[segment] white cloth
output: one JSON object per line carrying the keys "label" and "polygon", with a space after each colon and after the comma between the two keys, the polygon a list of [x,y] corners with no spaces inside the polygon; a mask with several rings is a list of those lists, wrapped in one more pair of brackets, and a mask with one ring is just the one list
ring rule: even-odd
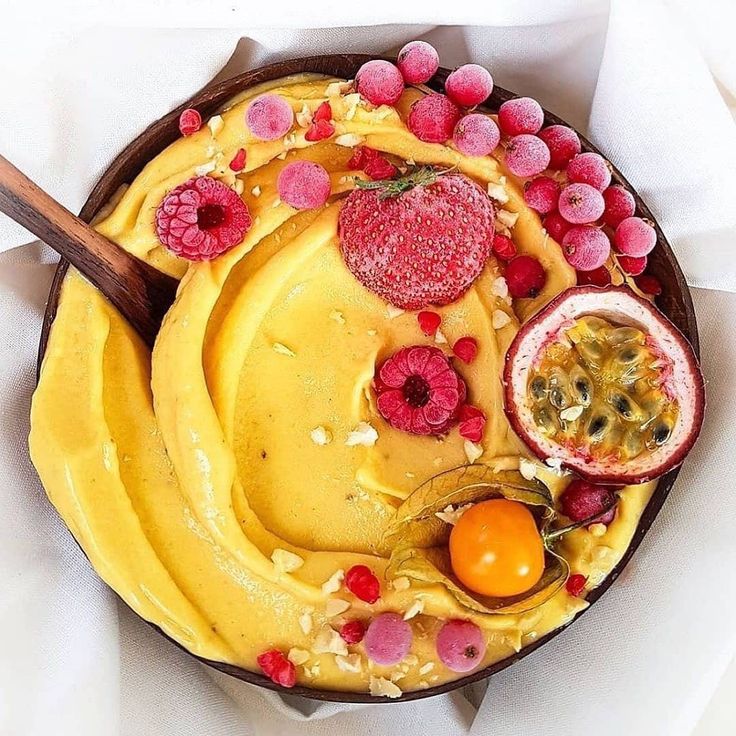
{"label": "white cloth", "polygon": [[[736,508],[729,497],[736,470],[734,453],[736,396],[730,375],[736,358],[735,294],[695,289],[710,403],[703,435],[655,525],[623,577],[579,623],[521,663],[492,678],[477,715],[478,692],[453,694],[415,703],[350,707],[280,698],[201,667],[132,616],[98,580],[47,501],[27,457],[28,409],[35,378],[35,351],[54,260],[45,249],[34,244],[0,255],[0,639],[0,732],[1,736],[160,736],[325,734],[484,734],[506,736],[570,733],[688,735],[736,647],[731,613],[736,605],[736,550],[732,542]],[[0,36],[0,150],[74,211],[79,209],[94,182],[127,141],[226,67],[224,75],[280,58],[334,51],[384,52],[418,36],[435,43],[446,66],[472,61],[488,65],[499,84],[533,97],[590,135],[641,192],[669,236],[692,285],[736,291],[736,268],[731,251],[736,233],[736,130],[726,102],[736,97],[736,66],[730,44],[732,0],[666,3],[647,0],[496,1],[483,10],[458,3],[431,6],[373,0],[364,7],[334,3],[263,4],[255,29],[253,5],[211,0],[205,5],[188,0],[111,4],[72,0],[41,9],[32,1],[7,7]],[[0,216],[0,251],[30,242],[28,234]],[[419,18],[431,23],[468,23],[474,27],[374,25]],[[49,27],[13,25],[7,14],[18,19],[47,22]],[[99,28],[99,21],[128,28]]]}

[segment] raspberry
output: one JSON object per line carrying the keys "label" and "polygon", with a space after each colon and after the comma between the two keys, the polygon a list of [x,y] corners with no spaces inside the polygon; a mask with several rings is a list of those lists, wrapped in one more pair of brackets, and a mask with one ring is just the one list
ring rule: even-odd
{"label": "raspberry", "polygon": [[452,137],[454,129],[461,117],[461,111],[447,96],[439,94],[430,94],[418,100],[412,105],[407,122],[408,128],[416,137],[425,142],[436,143],[444,143]]}
{"label": "raspberry", "polygon": [[288,688],[293,687],[296,682],[296,670],[294,664],[288,660],[284,654],[279,650],[273,649],[258,655],[257,662],[264,674],[275,683]]}
{"label": "raspberry", "polygon": [[483,660],[486,650],[486,644],[481,629],[475,624],[469,621],[456,619],[448,621],[441,627],[436,640],[436,650],[439,658],[444,665],[453,672],[468,672],[476,668]]}
{"label": "raspberry", "polygon": [[330,103],[328,101],[324,101],[318,106],[313,115],[312,120],[314,122],[328,121],[332,120],[332,111]]}
{"label": "raspberry", "polygon": [[551,178],[546,176],[540,176],[527,182],[524,187],[524,200],[531,208],[541,214],[546,214],[554,211],[557,207],[560,191],[560,186],[558,182]]}
{"label": "raspberry", "polygon": [[179,119],[179,129],[182,135],[187,136],[194,134],[202,127],[202,118],[200,114],[196,109],[188,108],[181,113]]}
{"label": "raspberry", "polygon": [[422,41],[412,41],[404,46],[400,51],[397,58],[397,65],[406,84],[424,84],[434,76],[439,66],[439,57],[437,51],[429,43]]}
{"label": "raspberry", "polygon": [[493,119],[483,114],[475,113],[462,117],[455,127],[453,135],[454,144],[461,153],[471,156],[484,156],[490,154],[497,146],[500,140],[500,134],[497,126]]}
{"label": "raspberry", "polygon": [[546,273],[538,260],[530,256],[520,255],[509,262],[506,268],[505,276],[511,296],[515,298],[532,298],[538,295],[546,282]]}
{"label": "raspberry", "polygon": [[310,161],[301,160],[288,164],[280,172],[277,179],[277,190],[282,201],[298,210],[314,209],[323,206],[331,194],[331,184],[328,172],[320,165]]}
{"label": "raspberry", "polygon": [[613,518],[617,501],[616,492],[621,489],[608,486],[596,485],[576,478],[571,481],[561,496],[559,500],[562,513],[574,522],[590,520],[590,523],[598,522],[608,524]]}
{"label": "raspberry", "polygon": [[281,97],[275,94],[266,94],[251,102],[246,111],[246,122],[249,129],[256,138],[269,141],[277,139],[287,134],[293,124],[294,116],[291,106]]}
{"label": "raspberry", "polygon": [[569,594],[577,598],[583,592],[587,579],[586,577],[581,574],[573,574],[568,579],[566,583],[566,588]]}
{"label": "raspberry", "polygon": [[230,162],[229,167],[232,171],[236,172],[240,172],[244,170],[246,163],[246,152],[244,148],[240,148]]}
{"label": "raspberry", "polygon": [[483,411],[473,406],[465,404],[460,410],[459,417],[459,434],[465,439],[475,442],[481,442],[486,422],[486,417]]}
{"label": "raspberry", "polygon": [[397,168],[385,158],[381,157],[376,157],[367,162],[363,168],[364,171],[369,178],[373,180],[385,180],[394,178],[398,173]]}
{"label": "raspberry", "polygon": [[611,274],[604,266],[599,267],[599,268],[588,271],[577,271],[577,285],[591,285],[600,287],[604,287],[611,284]]}
{"label": "raspberry", "polygon": [[635,277],[635,283],[642,292],[651,296],[659,296],[662,292],[662,286],[660,281],[654,276],[646,274]]}
{"label": "raspberry", "polygon": [[578,136],[571,128],[561,125],[552,125],[539,131],[539,136],[545,143],[549,149],[550,155],[549,169],[557,170],[561,170],[565,169],[571,159],[581,151],[581,144]]}
{"label": "raspberry", "polygon": [[477,341],[474,337],[465,336],[456,341],[453,347],[453,354],[465,363],[468,364],[472,363],[476,356],[478,351],[478,346]]}
{"label": "raspberry", "polygon": [[366,653],[369,659],[377,664],[387,666],[394,665],[401,661],[409,652],[413,637],[412,630],[409,624],[399,614],[392,612],[387,612],[379,615],[371,621],[366,632],[364,643]]}
{"label": "raspberry", "polygon": [[353,153],[347,163],[347,167],[352,170],[361,170],[371,161],[380,156],[380,152],[366,146],[357,146],[353,151]]}
{"label": "raspberry", "polygon": [[158,206],[155,217],[156,232],[161,243],[175,254],[193,261],[210,260],[217,257],[242,241],[252,222],[247,206],[234,191],[218,180],[206,176],[192,178],[170,191]]}
{"label": "raspberry", "polygon": [[603,266],[610,254],[610,242],[606,234],[599,228],[589,225],[577,225],[570,228],[562,240],[563,252],[568,263],[579,271],[591,271]]}
{"label": "raspberry", "polygon": [[465,399],[466,391],[464,382],[452,367],[443,352],[437,348],[428,346],[413,346],[399,350],[381,365],[374,380],[377,399],[376,406],[382,417],[394,428],[414,434],[425,435],[441,435],[455,423],[459,408]]}
{"label": "raspberry", "polygon": [[484,68],[476,64],[466,64],[453,71],[447,78],[445,85],[445,90],[449,98],[455,103],[463,107],[473,107],[482,103],[489,97],[493,89],[493,80],[491,74]]}
{"label": "raspberry", "polygon": [[588,184],[593,187],[602,192],[607,188],[611,181],[611,171],[609,166],[605,159],[596,153],[588,152],[579,154],[572,159],[568,165],[566,171],[567,178],[570,183],[583,183]]}
{"label": "raspberry", "polygon": [[438,313],[430,311],[422,311],[418,313],[417,317],[420,328],[425,335],[430,336],[434,336],[439,328],[441,323],[442,318]]}
{"label": "raspberry", "polygon": [[558,212],[552,212],[545,217],[542,224],[545,229],[554,240],[560,243],[571,226]]}
{"label": "raspberry", "polygon": [[342,639],[349,645],[356,644],[363,640],[366,628],[364,623],[358,619],[354,619],[344,623],[339,632]]}
{"label": "raspberry", "polygon": [[558,206],[560,214],[571,224],[587,224],[595,221],[603,214],[604,206],[603,198],[600,192],[592,186],[582,183],[577,183],[566,186],[559,195]]}
{"label": "raspberry", "polygon": [[528,97],[521,97],[504,102],[499,108],[498,117],[498,123],[504,135],[513,136],[521,134],[537,134],[542,127],[544,118],[544,113],[538,102]]}
{"label": "raspberry", "polygon": [[492,253],[498,258],[504,261],[509,261],[517,255],[517,251],[514,243],[508,236],[498,233],[494,235],[492,245]]}
{"label": "raspberry", "polygon": [[465,292],[480,274],[488,257],[493,236],[494,218],[493,205],[485,192],[476,184],[460,174],[439,175],[431,169],[424,168],[374,189],[357,188],[348,195],[340,212],[338,230],[341,251],[347,267],[364,286],[397,307],[412,310],[453,302]]}
{"label": "raspberry", "polygon": [[615,229],[623,220],[634,215],[635,209],[635,200],[632,194],[620,185],[614,185],[607,188],[603,191],[603,195],[605,206],[604,213],[602,218],[604,223],[610,227]]}
{"label": "raspberry", "polygon": [[375,574],[366,565],[353,565],[347,572],[345,576],[345,587],[354,595],[361,600],[371,604],[376,602],[380,596],[380,584]]}
{"label": "raspberry", "polygon": [[527,134],[521,134],[512,138],[507,145],[505,155],[505,163],[512,174],[521,177],[533,176],[540,173],[546,169],[550,160],[550,153],[545,143],[538,137]]}
{"label": "raspberry", "polygon": [[617,250],[625,255],[639,257],[647,255],[655,247],[657,239],[656,231],[650,222],[638,217],[630,217],[623,220],[617,227],[614,234],[614,243]]}
{"label": "raspberry", "polygon": [[310,126],[305,133],[305,140],[311,142],[315,142],[329,138],[335,133],[335,126],[333,122],[329,120],[322,120],[313,120]]}
{"label": "raspberry", "polygon": [[369,102],[374,105],[393,105],[399,100],[404,88],[404,80],[398,68],[390,62],[383,60],[372,60],[362,65],[358,71],[355,79],[357,91]]}
{"label": "raspberry", "polygon": [[648,260],[647,256],[635,257],[623,255],[619,255],[617,258],[618,264],[625,273],[632,276],[637,276],[643,273],[646,269]]}

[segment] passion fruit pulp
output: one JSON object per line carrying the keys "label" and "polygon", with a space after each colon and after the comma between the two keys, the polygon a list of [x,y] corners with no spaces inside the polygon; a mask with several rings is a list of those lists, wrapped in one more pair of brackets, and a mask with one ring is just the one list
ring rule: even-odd
{"label": "passion fruit pulp", "polygon": [[505,409],[513,429],[540,459],[555,458],[582,477],[597,483],[631,484],[658,477],[682,462],[696,439],[702,423],[704,404],[703,380],[695,355],[685,337],[652,304],[625,287],[573,287],[560,295],[524,325],[508,349],[504,371]]}

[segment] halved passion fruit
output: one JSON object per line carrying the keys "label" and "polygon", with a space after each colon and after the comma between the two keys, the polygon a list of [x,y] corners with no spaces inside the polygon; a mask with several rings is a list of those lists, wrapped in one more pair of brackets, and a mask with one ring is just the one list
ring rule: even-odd
{"label": "halved passion fruit", "polygon": [[659,476],[681,463],[694,443],[701,428],[705,401],[703,379],[694,352],[685,337],[649,302],[625,287],[586,287],[570,287],[525,324],[518,333],[507,352],[504,370],[505,412],[516,433],[540,459],[556,458],[583,478],[599,483],[626,484],[643,482]]}

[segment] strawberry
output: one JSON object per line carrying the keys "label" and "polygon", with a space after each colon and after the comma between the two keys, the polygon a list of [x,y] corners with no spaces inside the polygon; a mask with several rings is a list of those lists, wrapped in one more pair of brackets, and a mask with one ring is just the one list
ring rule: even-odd
{"label": "strawberry", "polygon": [[338,228],[341,252],[347,267],[364,286],[395,306],[417,311],[431,305],[445,305],[458,299],[479,276],[490,253],[494,230],[494,208],[486,193],[476,184],[462,174],[438,172],[430,167],[422,167],[401,178],[388,181],[360,182],[346,200],[340,213]]}

